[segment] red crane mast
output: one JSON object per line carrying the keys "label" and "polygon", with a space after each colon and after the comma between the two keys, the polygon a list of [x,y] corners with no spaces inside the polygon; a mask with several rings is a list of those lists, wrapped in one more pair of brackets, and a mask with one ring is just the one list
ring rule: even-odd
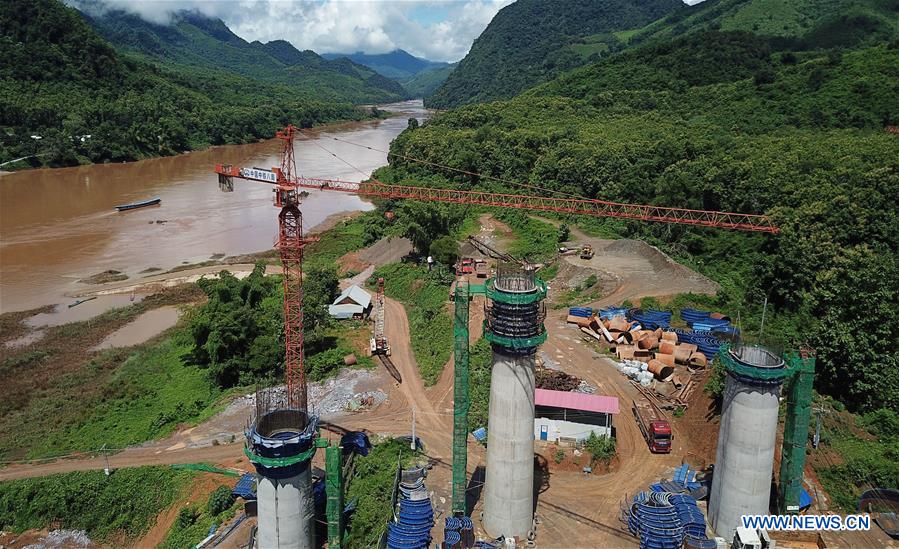
{"label": "red crane mast", "polygon": [[284,303],[285,367],[288,403],[292,407],[307,410],[307,390],[304,360],[302,291],[302,269],[303,247],[312,240],[304,238],[302,224],[302,214],[299,208],[299,194],[296,186],[292,182],[296,167],[293,145],[294,136],[297,130],[294,126],[289,125],[282,131],[277,132],[276,137],[285,141],[279,172],[282,176],[277,183],[275,205],[281,208],[279,215],[279,233],[276,246],[282,263],[283,275]]}
{"label": "red crane mast", "polygon": [[276,137],[284,141],[280,167],[269,170],[257,168],[242,168],[230,165],[216,165],[220,189],[233,192],[233,177],[276,185],[275,206],[280,208],[277,248],[281,257],[284,279],[285,368],[289,405],[307,410],[307,392],[303,348],[302,273],[303,247],[314,239],[303,238],[302,215],[299,209],[300,189],[329,190],[349,193],[372,198],[405,199],[500,207],[648,221],[776,234],[780,231],[767,216],[761,215],[630,204],[579,198],[559,198],[450,189],[441,189],[390,184],[374,180],[359,183],[348,181],[297,176],[293,140],[299,129],[289,124],[284,130],[277,132]]}

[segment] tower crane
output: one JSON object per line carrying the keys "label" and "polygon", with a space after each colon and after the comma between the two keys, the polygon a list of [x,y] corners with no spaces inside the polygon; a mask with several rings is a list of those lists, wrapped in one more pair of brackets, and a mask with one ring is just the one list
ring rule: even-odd
{"label": "tower crane", "polygon": [[[283,266],[285,355],[285,370],[289,405],[307,411],[307,392],[303,348],[302,263],[304,246],[315,239],[303,237],[302,216],[299,206],[303,189],[343,192],[367,198],[400,199],[498,207],[647,221],[775,234],[780,232],[768,216],[762,215],[631,204],[580,198],[564,198],[529,195],[495,193],[473,190],[441,189],[384,183],[373,179],[361,182],[306,177],[297,175],[293,141],[299,131],[295,126],[290,125],[275,134],[283,143],[280,166],[269,169],[247,168],[224,164],[215,165],[220,189],[226,192],[234,191],[234,178],[266,183],[274,186],[275,197],[274,205],[279,208],[279,231],[276,246]],[[454,464],[461,453],[459,467],[454,467],[454,487],[461,482],[463,492],[465,477],[464,457],[465,451],[464,438],[456,436],[454,440]],[[457,339],[457,346],[467,357],[467,319],[464,332]],[[465,432],[465,420],[453,429],[460,435]],[[464,391],[467,401],[467,376]],[[462,310],[467,317],[467,304]],[[454,509],[459,505],[454,500]],[[383,337],[383,324],[380,328]]]}

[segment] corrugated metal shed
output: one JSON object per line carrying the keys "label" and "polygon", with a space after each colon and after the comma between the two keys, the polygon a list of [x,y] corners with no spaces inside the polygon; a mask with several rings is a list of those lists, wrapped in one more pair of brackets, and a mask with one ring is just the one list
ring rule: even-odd
{"label": "corrugated metal shed", "polygon": [[352,285],[342,292],[333,303],[336,306],[348,298],[353,302],[365,309],[371,304],[371,295],[366,291],[356,285]]}
{"label": "corrugated metal shed", "polygon": [[352,285],[342,292],[329,307],[329,314],[334,318],[339,320],[352,318],[355,316],[363,316],[371,304],[372,299],[369,293],[356,285]]}
{"label": "corrugated metal shed", "polygon": [[610,414],[619,414],[619,402],[617,397],[586,394],[582,393],[547,390],[539,388],[535,390],[535,405],[578,410]]}
{"label": "corrugated metal shed", "polygon": [[329,305],[328,310],[330,315],[334,318],[340,320],[353,318],[354,315],[362,315],[364,312],[364,308],[358,305],[352,304],[347,304],[345,305]]}

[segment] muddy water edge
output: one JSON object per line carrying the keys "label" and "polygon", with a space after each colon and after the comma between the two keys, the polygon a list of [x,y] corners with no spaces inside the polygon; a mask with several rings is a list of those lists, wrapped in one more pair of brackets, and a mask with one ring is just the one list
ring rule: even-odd
{"label": "muddy water edge", "polygon": [[[150,159],[132,163],[91,165],[70,168],[31,170],[1,176],[0,186],[0,313],[58,304],[61,309],[74,300],[69,296],[91,287],[77,281],[103,271],[116,270],[136,281],[154,270],[167,270],[182,264],[204,261],[214,256],[246,254],[271,248],[277,229],[277,212],[272,205],[272,188],[265,184],[237,181],[233,193],[220,193],[213,167],[218,163],[269,168],[279,163],[279,141],[271,140],[253,144],[216,147],[172,157]],[[294,144],[298,170],[304,176],[361,180],[388,161],[384,153],[344,142],[385,150],[413,116],[422,121],[430,116],[419,100],[380,106],[395,114],[387,119],[317,128],[303,132],[305,136]],[[372,205],[352,195],[312,191],[303,203],[304,228],[308,231],[333,214],[371,209]],[[161,204],[126,212],[117,212],[114,206],[159,196]]]}

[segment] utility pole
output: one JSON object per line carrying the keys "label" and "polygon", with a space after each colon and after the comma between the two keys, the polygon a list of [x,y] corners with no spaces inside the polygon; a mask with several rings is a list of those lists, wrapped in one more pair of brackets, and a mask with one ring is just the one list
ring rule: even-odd
{"label": "utility pole", "polygon": [[768,298],[766,294],[764,301],[763,310],[760,327],[759,334],[759,344],[761,344],[763,339],[764,328],[766,313]]}
{"label": "utility pole", "polygon": [[412,410],[412,439],[410,443],[410,447],[413,452],[416,450],[416,441],[415,418],[415,408],[413,405]]}
{"label": "utility pole", "polygon": [[104,472],[106,476],[110,476],[111,472],[108,459],[108,453],[106,450],[106,446],[105,443],[101,449],[102,454],[103,453],[105,461],[105,465]]}
{"label": "utility pole", "polygon": [[815,407],[816,417],[816,426],[815,433],[813,439],[813,448],[817,449],[820,443],[820,434],[822,423],[822,415],[825,411],[822,406]]}

